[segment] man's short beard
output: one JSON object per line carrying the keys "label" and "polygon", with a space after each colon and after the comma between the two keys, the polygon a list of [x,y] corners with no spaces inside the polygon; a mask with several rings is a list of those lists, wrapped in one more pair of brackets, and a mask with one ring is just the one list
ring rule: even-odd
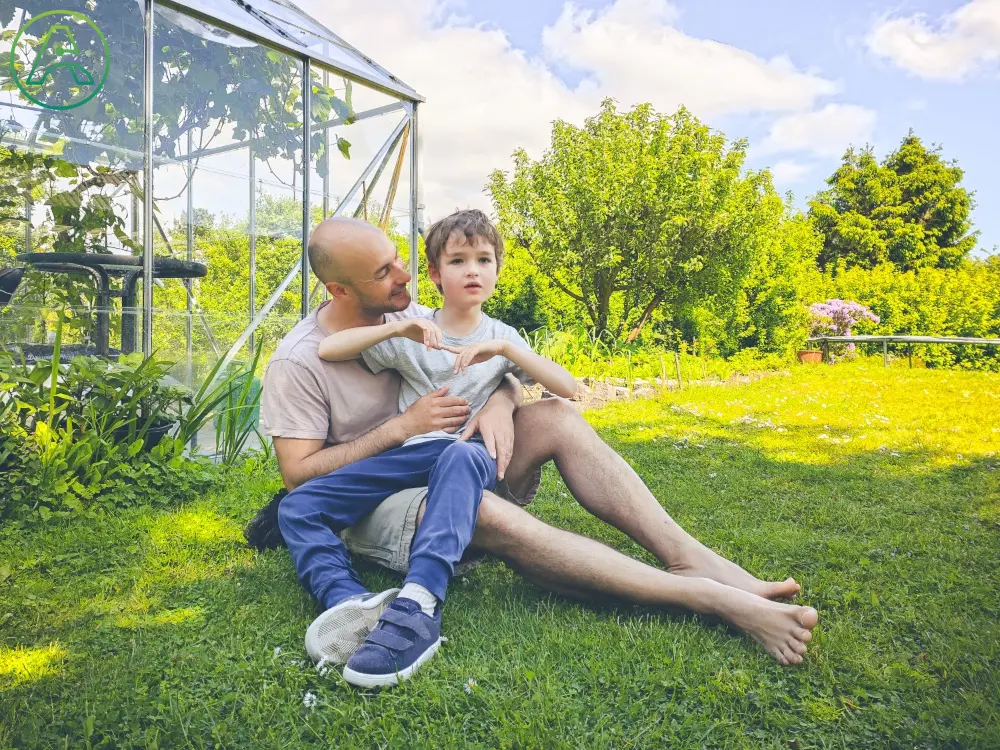
{"label": "man's short beard", "polygon": [[[359,295],[362,308],[365,314],[371,316],[400,312],[406,309],[409,305],[411,300],[408,293],[404,297],[393,297],[380,301],[364,296]],[[402,303],[395,301],[398,299],[406,299]]]}

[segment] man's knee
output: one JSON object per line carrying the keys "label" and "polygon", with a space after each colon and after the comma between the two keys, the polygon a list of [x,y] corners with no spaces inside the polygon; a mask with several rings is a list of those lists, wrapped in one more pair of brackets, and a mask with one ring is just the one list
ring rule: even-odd
{"label": "man's knee", "polygon": [[[503,523],[508,506],[513,507],[511,503],[499,497],[488,490],[484,490],[477,514],[476,529],[494,530]],[[416,519],[416,526],[419,527],[426,509],[426,499],[419,504]]]}
{"label": "man's knee", "polygon": [[561,398],[548,398],[520,407],[516,413],[518,420],[524,423],[517,425],[531,429],[544,429],[549,436],[558,437],[576,432],[583,427],[589,427],[588,423],[583,418],[579,410],[568,401]]}
{"label": "man's knee", "polygon": [[293,521],[301,516],[306,505],[305,501],[305,493],[293,490],[283,497],[278,505],[276,516],[278,520],[279,526]]}

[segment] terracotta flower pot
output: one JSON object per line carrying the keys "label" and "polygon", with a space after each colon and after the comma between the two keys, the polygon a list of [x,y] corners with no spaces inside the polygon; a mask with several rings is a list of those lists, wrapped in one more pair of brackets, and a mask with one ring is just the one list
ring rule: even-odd
{"label": "terracotta flower pot", "polygon": [[802,363],[816,364],[822,362],[823,354],[821,350],[799,350],[797,353],[798,360]]}

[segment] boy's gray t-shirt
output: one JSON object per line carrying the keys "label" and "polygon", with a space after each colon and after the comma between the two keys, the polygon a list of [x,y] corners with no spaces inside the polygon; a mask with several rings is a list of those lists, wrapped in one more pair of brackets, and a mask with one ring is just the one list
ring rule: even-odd
{"label": "boy's gray t-shirt", "polygon": [[[376,374],[385,369],[393,369],[399,372],[402,378],[399,394],[399,410],[401,414],[421,397],[446,385],[450,386],[449,395],[465,398],[471,408],[470,421],[478,413],[501,382],[506,373],[512,373],[522,384],[529,385],[535,383],[522,369],[501,355],[468,367],[464,373],[455,376],[453,371],[456,354],[442,350],[429,349],[422,344],[403,337],[392,337],[362,352],[362,358],[371,371]],[[442,343],[453,346],[464,346],[479,342],[497,339],[504,339],[530,351],[530,347],[515,329],[483,313],[480,325],[469,335],[459,338],[442,333]],[[410,437],[403,445],[435,439],[458,439],[469,422],[465,422],[454,434],[440,431]],[[437,310],[432,310],[425,316],[434,321]]]}

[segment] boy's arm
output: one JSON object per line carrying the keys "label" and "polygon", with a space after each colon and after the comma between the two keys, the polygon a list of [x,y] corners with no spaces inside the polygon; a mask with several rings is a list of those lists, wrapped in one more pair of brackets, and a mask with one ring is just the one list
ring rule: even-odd
{"label": "boy's arm", "polygon": [[501,347],[500,354],[522,369],[529,376],[555,395],[570,399],[576,396],[578,388],[577,381],[567,370],[560,365],[536,353],[530,349],[518,346],[516,342],[508,340],[499,340]]}
{"label": "boy's arm", "polygon": [[497,460],[497,479],[503,479],[512,456],[514,439],[513,420],[513,413],[521,404],[523,397],[521,385],[509,372],[491,395],[484,406],[470,421],[459,439],[463,441],[472,438],[476,433],[480,434],[491,457]]}
{"label": "boy's arm", "polygon": [[578,391],[576,379],[563,367],[552,361],[533,352],[526,343],[509,339],[495,339],[461,347],[442,345],[441,348],[456,354],[454,369],[455,373],[463,372],[469,366],[483,362],[495,356],[504,356],[536,382],[541,384],[553,394],[566,398],[574,398]]}
{"label": "boy's arm", "polygon": [[362,352],[376,346],[384,341],[397,336],[405,337],[434,348],[440,347],[441,333],[437,326],[425,319],[417,318],[408,318],[378,325],[357,327],[336,332],[323,339],[318,348],[320,358],[330,361],[343,361],[358,358]]}

